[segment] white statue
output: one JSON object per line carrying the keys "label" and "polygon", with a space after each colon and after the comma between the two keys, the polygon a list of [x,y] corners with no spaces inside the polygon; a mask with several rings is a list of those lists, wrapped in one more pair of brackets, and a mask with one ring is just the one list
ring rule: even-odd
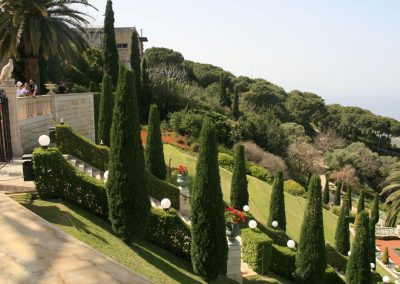
{"label": "white statue", "polygon": [[12,74],[14,68],[13,63],[13,59],[9,59],[9,60],[8,64],[4,66],[1,72],[0,79],[0,80],[3,84],[7,81],[11,80]]}

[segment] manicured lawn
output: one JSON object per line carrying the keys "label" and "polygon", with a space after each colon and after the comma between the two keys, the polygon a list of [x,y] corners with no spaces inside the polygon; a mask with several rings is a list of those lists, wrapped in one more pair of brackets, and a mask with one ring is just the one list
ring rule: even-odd
{"label": "manicured lawn", "polygon": [[[192,273],[190,263],[146,241],[138,241],[129,246],[114,235],[109,224],[101,219],[75,206],[57,200],[49,201],[35,200],[31,202],[27,195],[14,196],[14,199],[35,213],[62,230],[90,246],[100,252],[106,255],[135,272],[145,277],[155,283],[206,283],[197,276]],[[217,283],[232,283],[232,281],[225,279],[219,279]]]}

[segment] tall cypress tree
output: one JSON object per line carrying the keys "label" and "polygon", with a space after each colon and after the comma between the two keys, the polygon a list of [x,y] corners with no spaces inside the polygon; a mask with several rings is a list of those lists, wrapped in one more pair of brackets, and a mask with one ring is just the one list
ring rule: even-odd
{"label": "tall cypress tree", "polygon": [[336,206],[340,206],[341,202],[341,184],[337,183],[336,186],[336,191],[334,197],[334,205]]}
{"label": "tall cypress tree", "polygon": [[220,76],[220,102],[221,106],[226,106],[230,107],[231,105],[231,100],[228,93],[227,94],[226,80],[224,75],[222,73]]}
{"label": "tall cypress tree", "polygon": [[350,249],[350,241],[349,220],[349,209],[348,202],[349,202],[348,198],[344,198],[342,204],[337,224],[335,236],[335,246],[338,252],[344,255],[348,254],[347,253]]}
{"label": "tall cypress tree", "polygon": [[269,216],[267,226],[272,227],[272,221],[278,221],[278,227],[285,231],[286,229],[286,218],[285,211],[284,192],[283,173],[280,171],[278,171],[275,176],[272,188],[270,203]]}
{"label": "tall cypress tree", "polygon": [[143,58],[142,61],[141,69],[142,85],[142,106],[143,110],[142,113],[144,117],[145,122],[148,118],[149,110],[152,99],[151,93],[150,82],[149,73],[147,67],[147,62],[146,58]]}
{"label": "tall cypress tree", "polygon": [[379,194],[377,193],[375,193],[374,197],[373,206],[371,210],[371,214],[370,218],[374,221],[374,224],[378,223],[379,219]]}
{"label": "tall cypress tree", "polygon": [[231,188],[230,200],[230,204],[233,208],[237,209],[242,210],[244,205],[248,205],[249,197],[247,186],[248,186],[247,178],[246,173],[246,166],[244,146],[239,144],[237,147],[234,165],[234,169],[232,177]]}
{"label": "tall cypress tree", "polygon": [[239,117],[239,96],[237,90],[235,89],[234,95],[234,99],[232,107],[232,113],[233,117],[237,120]]}
{"label": "tall cypress tree", "polygon": [[375,220],[371,218],[369,220],[369,227],[370,245],[370,260],[375,266],[374,271],[376,267],[376,247],[375,228]]}
{"label": "tall cypress tree", "polygon": [[113,94],[111,78],[106,72],[103,77],[102,84],[102,88],[100,102],[99,110],[98,129],[98,139],[103,141],[104,145],[110,146],[110,135],[113,116],[114,99]]}
{"label": "tall cypress tree", "polygon": [[142,84],[142,80],[141,61],[141,57],[139,45],[140,41],[139,36],[135,30],[132,34],[131,39],[131,58],[130,56],[131,68],[134,70],[135,74],[136,86],[138,101],[139,111],[141,122],[146,122],[146,119],[147,113],[143,113],[145,112],[143,99]]}
{"label": "tall cypress tree", "polygon": [[[122,65],[120,69],[113,116],[113,120],[111,134],[111,148],[109,166],[109,175],[106,186],[107,190],[109,210],[109,219],[116,234],[128,243],[134,238],[141,237],[145,234],[150,208],[150,204],[146,179],[145,166],[143,150],[140,134],[140,126],[137,108],[137,101],[134,75],[132,70],[126,70]],[[140,218],[136,218],[136,214],[140,214]]]}
{"label": "tall cypress tree", "polygon": [[367,213],[363,210],[358,213],[356,219],[355,226],[356,230],[354,239],[351,250],[351,254],[348,261],[346,271],[346,282],[353,284],[361,284],[372,283],[371,271],[370,264],[370,253],[369,224],[369,220]]}
{"label": "tall cypress tree", "polygon": [[329,204],[330,200],[330,196],[329,183],[329,179],[327,175],[326,174],[326,178],[325,185],[323,195],[323,203],[325,204]]}
{"label": "tall cypress tree", "polygon": [[320,177],[313,175],[310,180],[308,190],[307,207],[304,213],[304,217],[301,229],[300,240],[298,250],[296,256],[296,275],[299,281],[303,283],[315,284],[324,283],[324,276],[327,263],[326,256],[322,209],[322,198]]}
{"label": "tall cypress tree", "polygon": [[351,186],[347,186],[347,190],[346,194],[349,201],[349,212],[352,212],[352,190]]}
{"label": "tall cypress tree", "polygon": [[118,79],[119,57],[118,50],[116,44],[114,25],[114,12],[112,6],[113,5],[111,0],[107,0],[106,11],[105,9],[104,30],[104,42],[103,51],[104,67],[104,71],[111,76],[114,88],[116,87]]}
{"label": "tall cypress tree", "polygon": [[165,180],[166,176],[166,169],[164,157],[160,126],[160,121],[158,109],[157,105],[153,104],[150,109],[149,119],[147,133],[147,138],[145,155],[146,167],[147,171],[151,173],[160,179]]}
{"label": "tall cypress tree", "polygon": [[220,274],[226,274],[227,256],[227,242],[225,232],[224,205],[223,203],[218,164],[218,152],[217,147],[216,132],[214,126],[207,117],[203,122],[201,133],[201,139],[197,164],[195,181],[191,192],[190,203],[192,215],[192,229],[191,258],[194,271],[208,281],[215,279]]}
{"label": "tall cypress tree", "polygon": [[364,190],[362,189],[360,189],[359,200],[358,199],[357,213],[359,213],[364,210],[365,210],[364,199]]}

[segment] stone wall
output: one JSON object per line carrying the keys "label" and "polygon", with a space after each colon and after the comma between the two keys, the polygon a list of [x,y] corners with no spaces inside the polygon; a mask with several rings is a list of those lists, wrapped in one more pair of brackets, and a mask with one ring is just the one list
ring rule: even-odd
{"label": "stone wall", "polygon": [[94,142],[95,140],[94,113],[93,94],[91,93],[83,93],[79,94],[75,94],[55,95],[55,113],[54,117],[56,122],[60,124],[61,118],[67,124],[71,126],[75,130],[79,132]]}
{"label": "stone wall", "polygon": [[25,153],[31,150],[38,146],[38,137],[44,134],[48,134],[49,130],[48,129],[56,124],[54,119],[53,114],[48,114],[46,115],[41,115],[32,117],[24,120],[20,120],[19,122],[21,141],[22,147]]}

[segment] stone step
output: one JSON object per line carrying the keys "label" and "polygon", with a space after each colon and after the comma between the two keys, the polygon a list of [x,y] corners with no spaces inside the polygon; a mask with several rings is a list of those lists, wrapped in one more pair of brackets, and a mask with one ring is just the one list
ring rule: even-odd
{"label": "stone step", "polygon": [[77,162],[75,166],[76,168],[82,172],[85,172],[85,167],[84,163],[80,162]]}
{"label": "stone step", "polygon": [[76,167],[77,161],[76,159],[69,159],[67,160],[72,166]]}
{"label": "stone step", "polygon": [[92,167],[88,166],[85,166],[84,168],[84,172],[88,175],[93,177],[93,174],[92,176],[93,172]]}
{"label": "stone step", "polygon": [[93,170],[92,173],[92,177],[96,178],[97,179],[102,179],[102,176],[100,171],[98,170]]}

